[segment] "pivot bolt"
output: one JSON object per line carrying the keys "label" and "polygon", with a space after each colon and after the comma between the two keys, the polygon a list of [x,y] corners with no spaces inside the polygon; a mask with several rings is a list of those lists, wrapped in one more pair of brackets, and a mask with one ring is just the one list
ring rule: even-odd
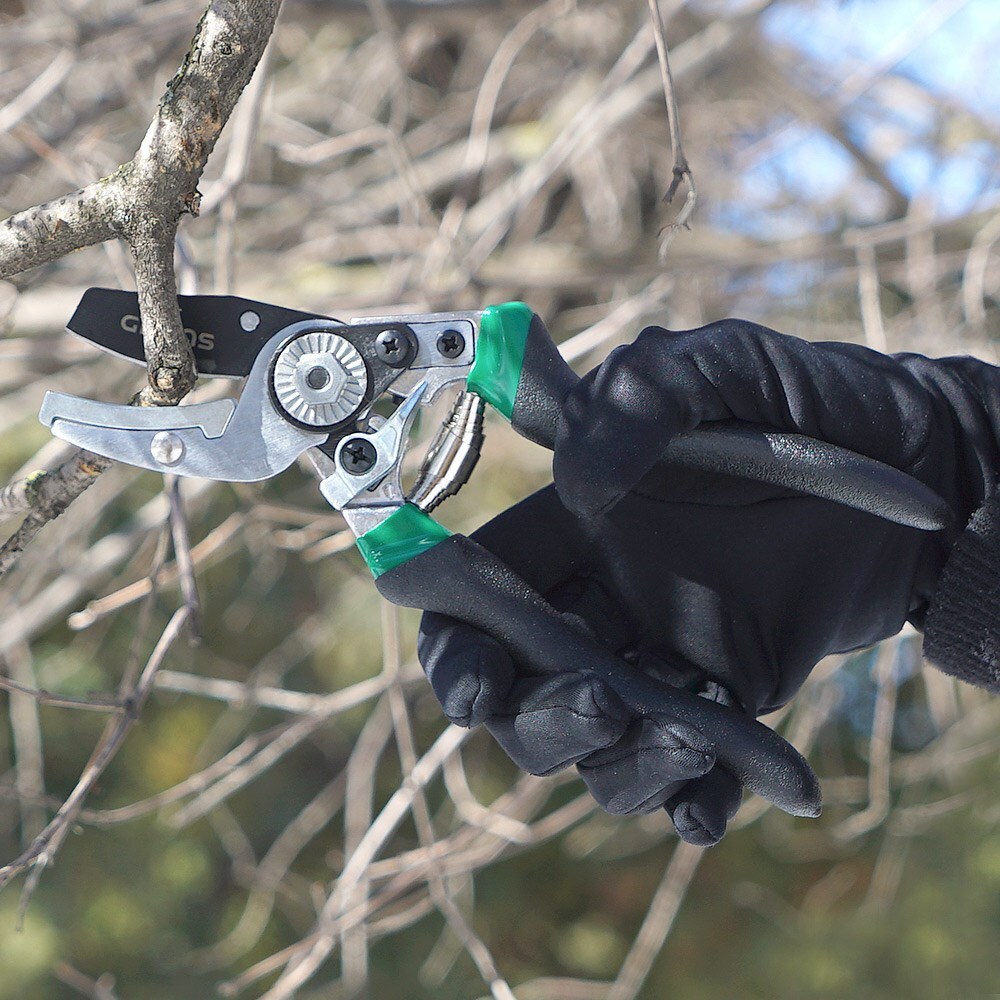
{"label": "pivot bolt", "polygon": [[249,310],[242,313],[239,318],[240,327],[245,332],[249,333],[254,331],[259,327],[261,320],[260,315],[252,310]]}
{"label": "pivot bolt", "polygon": [[444,357],[448,359],[454,359],[459,357],[465,351],[465,338],[458,330],[450,329],[445,331],[438,337],[436,346],[439,353]]}
{"label": "pivot bolt", "polygon": [[401,368],[410,363],[415,353],[415,347],[411,340],[404,332],[393,329],[386,329],[378,334],[375,345],[377,358],[390,367]]}
{"label": "pivot bolt", "polygon": [[377,459],[377,453],[375,448],[368,440],[359,437],[350,439],[345,442],[340,453],[340,461],[344,471],[351,475],[359,476],[369,472],[375,464]]}
{"label": "pivot bolt", "polygon": [[330,383],[331,379],[329,371],[325,368],[321,366],[315,366],[308,371],[305,376],[305,381],[308,387],[316,391],[322,390]]}
{"label": "pivot bolt", "polygon": [[175,465],[183,458],[185,450],[183,442],[179,436],[171,432],[162,431],[155,434],[150,443],[150,453],[155,460],[162,465],[170,467]]}

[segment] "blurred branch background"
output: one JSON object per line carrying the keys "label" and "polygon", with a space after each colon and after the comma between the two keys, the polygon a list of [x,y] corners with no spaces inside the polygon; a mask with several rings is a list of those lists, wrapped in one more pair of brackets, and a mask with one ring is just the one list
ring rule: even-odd
{"label": "blurred branch background", "polygon": [[[821,666],[779,724],[823,777],[827,806],[821,821],[792,820],[750,800],[722,845],[704,853],[678,844],[661,816],[620,821],[597,812],[573,775],[542,780],[517,774],[483,733],[447,728],[412,656],[416,616],[382,606],[339,516],[325,508],[305,468],[257,486],[181,483],[116,466],[34,540],[0,584],[0,866],[18,857],[86,779],[75,821],[52,866],[37,865],[0,895],[0,998],[343,997],[552,1000],[743,996],[841,998],[982,996],[1000,993],[995,944],[1000,927],[1000,703],[922,666],[917,634]],[[680,329],[737,314],[807,338],[861,341],[882,350],[995,357],[998,323],[1000,212],[1000,14],[992,0],[660,0],[686,157],[699,191],[689,230],[674,228],[688,191],[663,204],[676,167],[647,0],[548,0],[544,2],[286,2],[269,48],[207,165],[200,216],[181,225],[175,260],[180,290],[238,294],[343,317],[388,309],[464,309],[515,297],[529,300],[582,371],[652,321]],[[132,156],[203,12],[199,0],[0,0],[0,216],[89,184]],[[46,388],[121,401],[142,387],[142,372],[70,338],[62,327],[88,285],[135,287],[129,253],[112,241],[0,283],[0,468],[2,483],[60,465],[70,453],[34,420]],[[548,456],[494,422],[478,476],[441,514],[452,529],[467,531],[547,480]],[[115,756],[95,774],[94,748],[112,725],[126,726]],[[142,695],[149,693],[138,717],[121,711],[122,692]]]}

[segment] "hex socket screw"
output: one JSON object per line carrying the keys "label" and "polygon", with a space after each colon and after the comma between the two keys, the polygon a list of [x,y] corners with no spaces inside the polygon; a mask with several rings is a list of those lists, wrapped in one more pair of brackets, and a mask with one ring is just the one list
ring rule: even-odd
{"label": "hex socket screw", "polygon": [[438,337],[436,345],[439,354],[448,359],[454,359],[460,357],[465,349],[465,338],[458,330],[450,329],[445,331]]}
{"label": "hex socket screw", "polygon": [[340,462],[345,472],[351,475],[362,475],[368,472],[376,464],[377,454],[375,447],[368,440],[359,437],[350,439],[344,443],[340,453]]}

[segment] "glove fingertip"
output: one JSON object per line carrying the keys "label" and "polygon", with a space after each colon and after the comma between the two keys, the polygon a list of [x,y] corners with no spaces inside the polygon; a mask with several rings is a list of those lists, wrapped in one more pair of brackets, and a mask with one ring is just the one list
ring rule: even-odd
{"label": "glove fingertip", "polygon": [[742,799],[742,786],[735,776],[722,767],[717,767],[702,778],[688,783],[672,798],[666,801],[665,807],[682,839],[697,846],[711,846],[724,836],[729,822],[736,816]]}
{"label": "glove fingertip", "polygon": [[716,845],[725,834],[727,825],[725,819],[704,810],[696,803],[688,801],[680,801],[670,814],[679,837],[686,842],[696,846],[707,847]]}
{"label": "glove fingertip", "polygon": [[422,633],[418,642],[418,652],[428,678],[445,715],[451,722],[464,728],[472,728],[481,724],[502,706],[514,682],[515,668],[509,654],[496,642],[473,629],[456,624],[439,629],[430,629]]}

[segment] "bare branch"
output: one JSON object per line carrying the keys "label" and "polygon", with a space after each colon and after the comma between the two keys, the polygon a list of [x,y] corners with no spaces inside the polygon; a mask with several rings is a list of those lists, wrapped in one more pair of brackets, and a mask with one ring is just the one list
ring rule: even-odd
{"label": "bare branch", "polygon": [[[383,600],[381,604],[384,673],[394,682],[387,692],[401,765],[406,773],[412,774],[417,764],[417,757],[412,730],[402,690],[397,680],[401,671],[399,624],[399,608]],[[515,1000],[512,990],[501,974],[491,953],[454,901],[448,887],[439,873],[432,869],[428,883],[432,900],[447,922],[452,932],[472,959],[495,1000]],[[422,849],[433,853],[437,844],[428,804],[422,788],[416,788],[413,800],[412,810]]]}
{"label": "bare branch", "polygon": [[0,223],[0,278],[6,278],[61,257],[71,252],[116,237],[115,202],[121,174],[101,179],[74,193],[16,214]]}
{"label": "bare branch", "polygon": [[9,130],[56,89],[62,83],[75,61],[73,54],[67,49],[62,49],[40,75],[12,101],[6,107],[0,108],[0,134]]}
{"label": "bare branch", "polygon": [[[98,598],[87,604],[85,608],[69,616],[67,625],[74,630],[82,630],[90,627],[101,619],[132,605],[151,593],[153,586],[150,577],[145,577],[106,596]],[[204,538],[190,549],[191,567],[213,565],[215,557],[221,556],[245,526],[246,520],[242,514],[234,513],[217,526]],[[175,562],[166,565],[159,575],[159,586],[165,587],[178,581],[180,577],[179,565]]]}
{"label": "bare branch", "polygon": [[104,696],[95,696],[80,698],[59,695],[43,689],[35,688],[6,677],[0,676],[0,690],[4,690],[30,698],[40,704],[51,706],[108,713],[121,711],[121,702],[116,698]]}
{"label": "bare branch", "polygon": [[857,247],[859,298],[863,328],[868,346],[884,353],[888,353],[888,345],[879,297],[879,282],[875,249],[871,244],[859,243]]}
{"label": "bare branch", "polygon": [[[176,404],[193,386],[196,378],[192,351],[181,326],[173,258],[177,226],[184,214],[198,215],[200,196],[197,185],[221,131],[262,56],[280,8],[280,0],[213,0],[200,20],[185,60],[169,84],[135,157],[112,174],[75,193],[15,215],[0,224],[0,278],[9,277],[87,246],[121,236],[131,247],[138,293],[149,386],[142,402],[159,405]],[[4,492],[7,506],[37,497],[19,531],[0,549],[0,577],[8,569],[43,525],[60,514],[110,464],[81,452],[61,469],[60,489],[49,488],[44,498],[28,484]]]}
{"label": "bare branch", "polygon": [[293,996],[298,987],[309,980],[333,949],[337,940],[334,929],[342,903],[385,843],[405,817],[418,791],[430,781],[452,753],[456,752],[469,736],[469,731],[450,725],[418,762],[400,787],[389,800],[345,865],[335,891],[325,904],[315,933],[306,938],[284,956],[287,967],[265,996],[269,1000],[280,1000]]}
{"label": "bare branch", "polygon": [[[16,767],[15,789],[18,796],[21,815],[21,845],[25,848],[44,827],[46,820],[44,801],[45,792],[43,739],[37,701],[31,697],[15,696],[10,698],[9,711]],[[23,690],[35,685],[34,667],[30,649],[23,644],[10,652],[6,658],[10,672],[16,677],[15,686]]]}
{"label": "bare branch", "polygon": [[174,476],[167,477],[167,489],[170,505],[170,515],[169,520],[176,563],[184,604],[189,612],[188,630],[193,643],[201,643],[201,608],[195,575],[187,521],[180,489],[180,479]]}
{"label": "bare branch", "polygon": [[115,978],[109,974],[103,974],[95,980],[85,975],[67,963],[60,961],[54,966],[53,973],[57,979],[80,995],[97,1000],[118,1000],[118,995],[115,991]]}
{"label": "bare branch", "polygon": [[665,35],[665,31],[658,0],[647,0],[651,17],[667,112],[673,164],[671,181],[663,197],[663,202],[669,205],[673,200],[682,182],[687,181],[688,193],[684,204],[675,221],[665,230],[660,246],[660,259],[664,258],[670,244],[680,229],[686,228],[697,202],[697,192],[693,175],[684,152],[681,137],[679,116]]}
{"label": "bare branch", "polygon": [[19,527],[0,549],[0,578],[8,571],[41,528],[62,513],[78,496],[82,494],[111,463],[108,459],[80,450],[53,472],[41,472],[5,489],[1,501],[16,509],[18,505],[30,504],[30,509]]}
{"label": "bare branch", "polygon": [[157,671],[183,628],[188,615],[187,608],[181,608],[174,614],[161,636],[129,697],[127,704],[109,724],[74,789],[44,830],[18,858],[0,869],[0,890],[8,884],[20,873],[30,872],[22,897],[21,910],[22,914],[43,870],[52,863],[84,802],[108,765],[113,760],[125,737],[135,722],[152,687]]}
{"label": "bare branch", "polygon": [[704,850],[680,841],[676,847],[630,952],[623,963],[618,976],[608,995],[608,1000],[634,1000],[646,978],[669,933],[686,892],[704,854]]}
{"label": "bare branch", "polygon": [[877,683],[877,694],[870,739],[869,782],[869,802],[862,811],[851,816],[835,829],[835,836],[847,840],[864,834],[885,820],[890,807],[890,791],[892,735],[896,712],[897,686],[894,671],[899,643],[895,641],[886,641],[879,650],[874,669]]}

